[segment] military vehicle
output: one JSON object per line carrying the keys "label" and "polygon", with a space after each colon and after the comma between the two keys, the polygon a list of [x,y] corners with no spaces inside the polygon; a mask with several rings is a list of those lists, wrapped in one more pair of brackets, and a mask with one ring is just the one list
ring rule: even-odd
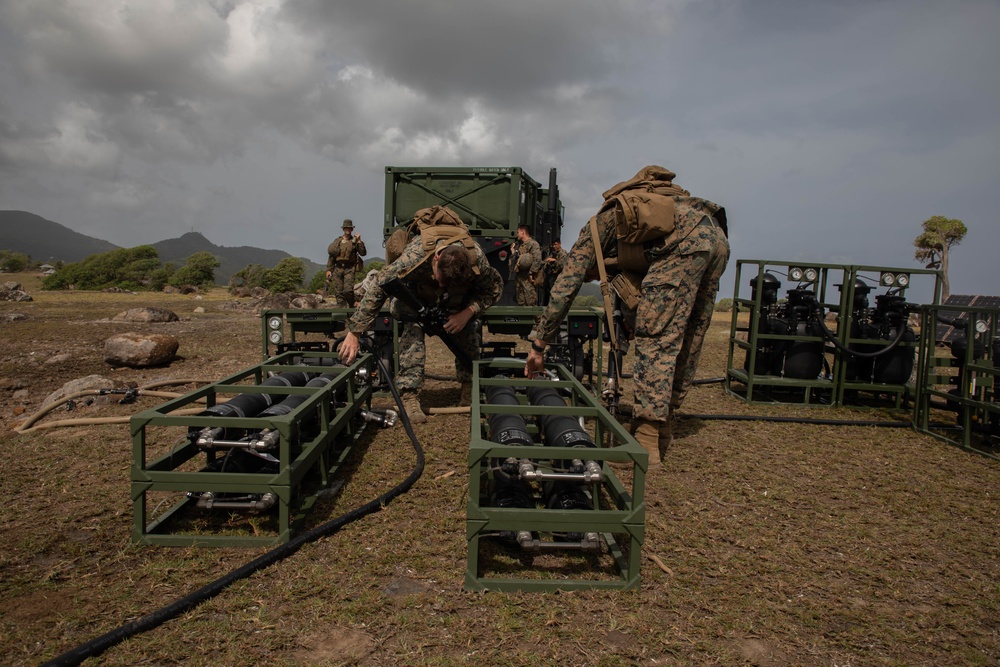
{"label": "military vehicle", "polygon": [[404,167],[386,166],[384,238],[388,238],[398,226],[408,224],[418,210],[437,205],[447,206],[461,216],[495,268],[506,280],[504,295],[499,305],[514,305],[514,293],[507,266],[512,244],[520,225],[527,225],[545,253],[553,241],[560,238],[564,210],[558,197],[555,168],[550,169],[547,189],[518,167]]}

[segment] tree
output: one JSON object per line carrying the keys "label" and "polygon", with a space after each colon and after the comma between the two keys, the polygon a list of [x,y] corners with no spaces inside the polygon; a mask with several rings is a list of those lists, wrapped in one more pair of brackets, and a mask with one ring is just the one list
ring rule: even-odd
{"label": "tree", "polygon": [[6,250],[0,250],[0,270],[13,273],[22,271],[28,267],[31,261],[30,256],[23,253]]}
{"label": "tree", "polygon": [[949,252],[952,247],[957,245],[962,241],[968,230],[962,221],[955,219],[949,219],[942,216],[933,216],[922,223],[923,232],[914,240],[915,252],[915,259],[925,264],[927,268],[940,269],[942,276],[942,302],[950,295],[950,286],[948,274],[949,266]]}
{"label": "tree", "polygon": [[302,287],[305,271],[305,264],[301,259],[292,257],[285,257],[274,268],[266,271],[263,277],[263,286],[274,293],[281,292],[294,292]]}
{"label": "tree", "polygon": [[170,276],[169,283],[175,287],[181,287],[185,285],[191,285],[201,288],[207,288],[215,284],[214,270],[221,265],[219,260],[213,255],[205,250],[193,254],[187,258],[185,265]]}
{"label": "tree", "polygon": [[150,283],[150,274],[159,268],[160,264],[156,250],[152,246],[144,245],[131,248],[120,248],[104,253],[89,256],[80,262],[65,265],[43,280],[43,289],[65,289],[98,290],[110,287],[124,287],[132,290]]}

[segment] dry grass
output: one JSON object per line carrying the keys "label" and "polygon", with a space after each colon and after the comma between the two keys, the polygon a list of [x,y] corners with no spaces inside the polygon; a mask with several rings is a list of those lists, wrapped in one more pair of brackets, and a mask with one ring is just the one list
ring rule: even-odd
{"label": "dry grass", "polygon": [[[649,483],[644,555],[658,557],[669,571],[644,560],[642,590],[630,592],[478,593],[464,591],[468,416],[436,416],[416,429],[428,457],[425,473],[412,490],[385,508],[227,590],[223,594],[151,632],[136,636],[99,657],[94,664],[291,665],[387,664],[634,665],[991,665],[1000,663],[1000,522],[997,461],[970,455],[908,429],[690,419],[682,422],[664,471]],[[10,430],[64,382],[91,373],[142,384],[165,378],[215,379],[260,361],[259,320],[251,314],[227,309],[228,298],[222,291],[199,300],[172,295],[46,294],[21,278],[36,300],[26,304],[0,303],[0,314],[23,312],[30,319],[4,323],[0,370],[0,477],[2,484],[0,575],[0,648],[6,665],[37,664],[173,601],[262,553],[263,549],[138,547],[131,543],[130,439],[125,425],[83,426],[16,434]],[[309,520],[316,526],[386,491],[409,474],[414,457],[401,429],[376,432],[357,453],[340,496],[322,501]],[[183,357],[166,368],[141,371],[108,368],[101,359],[103,339],[130,326],[104,320],[138,304],[165,306],[181,315],[182,322],[141,326],[178,336]],[[711,383],[694,389],[683,411],[689,414],[753,414],[900,419],[906,415],[795,407],[747,406]],[[728,318],[720,318],[712,329],[700,377],[719,377],[725,372]],[[138,408],[105,399],[45,418],[129,415]],[[452,405],[458,397],[458,384],[436,379],[425,387],[424,407]],[[448,365],[436,360],[430,371],[447,374]],[[431,359],[448,358],[435,341]],[[73,355],[66,361],[46,363],[62,351]]]}

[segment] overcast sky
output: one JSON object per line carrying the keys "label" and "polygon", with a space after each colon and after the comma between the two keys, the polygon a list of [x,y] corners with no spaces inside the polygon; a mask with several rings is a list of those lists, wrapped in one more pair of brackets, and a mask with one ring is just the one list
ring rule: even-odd
{"label": "overcast sky", "polygon": [[151,243],[196,230],[218,245],[274,248],[321,262],[344,217],[353,218],[373,255],[380,255],[384,166],[520,166],[544,184],[551,166],[558,169],[569,243],[600,204],[600,192],[651,163],[674,169],[679,184],[728,208],[733,256],[722,293],[732,295],[735,259],[764,259],[919,268],[911,246],[923,221],[935,214],[963,220],[970,232],[952,254],[952,293],[1000,294],[996,268],[1000,237],[996,216],[1000,150],[1000,3],[995,0],[688,0],[363,0],[0,0],[0,209],[26,210],[121,247]]}

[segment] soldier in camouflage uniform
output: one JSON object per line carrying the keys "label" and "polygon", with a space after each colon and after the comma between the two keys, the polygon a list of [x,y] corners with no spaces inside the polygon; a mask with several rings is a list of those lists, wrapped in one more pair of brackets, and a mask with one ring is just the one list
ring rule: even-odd
{"label": "soldier in camouflage uniform", "polygon": [[517,305],[524,306],[536,306],[538,302],[537,291],[532,279],[535,274],[541,270],[542,264],[541,250],[538,242],[533,239],[527,226],[521,225],[517,231],[517,239],[509,261],[509,271],[515,282],[515,297]]}
{"label": "soldier in camouflage uniform", "polygon": [[328,246],[328,261],[326,267],[327,287],[328,294],[330,285],[334,295],[336,306],[342,308],[349,308],[354,306],[355,300],[354,292],[355,274],[362,263],[361,257],[367,254],[366,248],[359,234],[353,234],[354,227],[351,219],[345,219],[342,226],[344,233]]}
{"label": "soldier in camouflage uniform", "polygon": [[[498,271],[492,267],[478,244],[474,244],[475,260],[459,241],[439,248],[429,260],[419,235],[407,244],[400,257],[379,272],[347,324],[348,333],[339,348],[339,356],[344,363],[353,363],[359,349],[359,335],[370,327],[388,296],[381,287],[400,276],[422,303],[450,314],[444,328],[472,360],[479,359],[481,330],[477,317],[501,298],[504,283]],[[422,423],[428,421],[418,401],[418,391],[423,384],[426,353],[423,331],[414,320],[416,314],[405,304],[394,298],[390,302],[390,313],[403,324],[398,341],[399,372],[396,378],[407,414],[413,422]],[[462,386],[461,405],[471,404],[471,365],[465,365],[456,357],[456,375]]]}
{"label": "soldier in camouflage uniform", "polygon": [[[651,263],[641,283],[641,296],[634,316],[635,358],[633,373],[635,391],[632,428],[637,440],[648,452],[651,467],[657,467],[671,440],[670,417],[680,406],[693,380],[706,331],[710,323],[721,276],[725,269],[730,252],[727,236],[719,221],[720,207],[706,200],[686,196],[682,213],[676,221],[676,228],[663,245],[646,251]],[[526,364],[526,376],[542,371],[545,343],[555,338],[559,324],[565,317],[584,280],[595,278],[596,258],[590,224],[584,226],[570,253],[568,262],[551,290],[549,304],[529,337],[533,342]],[[595,218],[605,258],[616,249],[616,211],[605,206]]]}
{"label": "soldier in camouflage uniform", "polygon": [[552,242],[551,253],[545,260],[545,270],[550,276],[553,281],[562,271],[568,260],[568,253],[561,247],[561,241],[557,239]]}

